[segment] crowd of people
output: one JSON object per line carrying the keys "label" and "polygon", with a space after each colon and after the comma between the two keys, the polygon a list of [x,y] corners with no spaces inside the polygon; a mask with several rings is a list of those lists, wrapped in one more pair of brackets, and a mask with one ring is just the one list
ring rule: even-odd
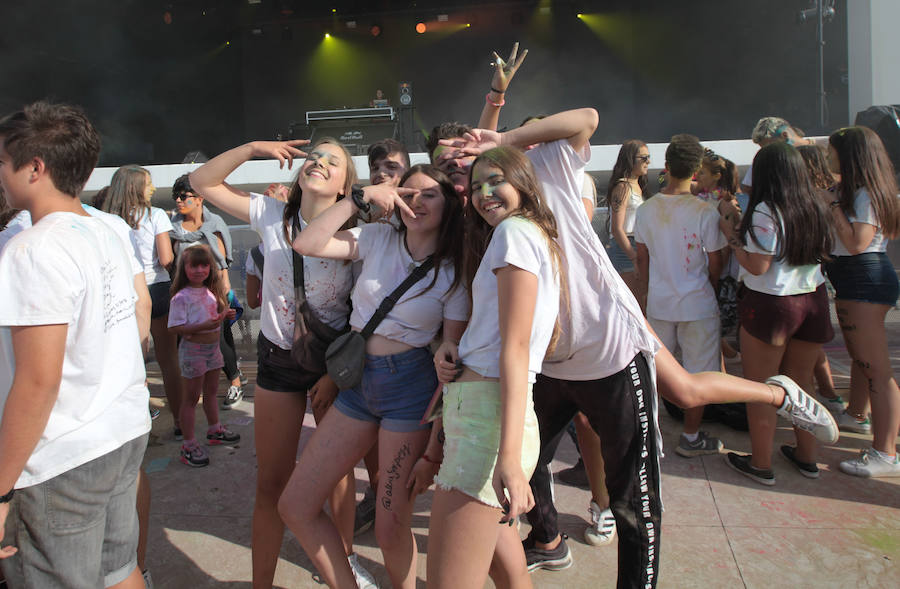
{"label": "crowd of people", "polygon": [[[600,116],[592,107],[533,118],[506,132],[495,131],[511,80],[525,57],[515,48],[507,61],[498,56],[479,124],[441,123],[428,137],[429,164],[411,166],[404,146],[389,138],[369,149],[370,185],[360,185],[350,153],[335,139],[250,142],[224,152],[174,183],[175,215],[151,206],[152,180],[146,169],[123,165],[89,208],[78,199],[99,155],[99,137],[81,109],[38,102],[0,120],[0,187],[17,214],[0,235],[0,494],[3,571],[11,587],[141,587],[152,583],[144,563],[149,492],[140,468],[150,426],[144,358],[151,335],[184,465],[206,467],[211,458],[195,433],[195,408],[202,395],[207,445],[234,444],[241,437],[220,424],[217,390],[221,370],[230,384],[222,408],[239,405],[243,387],[229,326],[241,312],[226,271],[233,261],[228,227],[205,203],[249,224],[261,242],[248,258],[247,305],[261,310],[254,412],[257,475],[251,538],[253,587],[271,587],[287,525],[328,587],[375,587],[353,550],[353,533],[370,517],[392,586],[415,588],[418,554],[410,526],[416,496],[434,485],[426,569],[428,586],[449,587],[531,587],[530,570],[571,567],[571,555],[558,525],[549,466],[566,429],[574,422],[591,492],[588,542],[601,545],[618,538],[618,587],[653,587],[658,582],[661,530],[659,396],[684,410],[684,427],[674,451],[685,458],[721,452],[724,443],[700,429],[705,405],[745,402],[753,454],[725,454],[729,466],[760,484],[775,485],[772,455],[777,415],[791,420],[798,440],[779,451],[804,477],[816,478],[818,443],[835,443],[840,428],[873,433],[872,446],[839,467],[855,477],[900,476],[895,442],[900,426],[900,394],[889,363],[884,319],[898,297],[898,278],[885,253],[888,240],[900,234],[900,208],[893,168],[877,135],[862,126],[840,129],[819,147],[782,119],[765,117],[752,132],[759,151],[742,182],[735,165],[684,133],[670,139],[659,193],[648,188],[649,149],[638,139],[623,142],[607,191],[609,250],[590,224],[596,198],[585,169]],[[833,338],[825,276],[832,284],[839,323],[853,363],[849,406],[835,393],[822,345]],[[225,182],[231,171],[255,157],[298,168],[293,184],[251,194]],[[370,475],[366,506],[355,506],[354,466],[363,458]],[[309,403],[318,426],[297,460],[301,424]],[[725,373],[724,358],[740,359],[743,379]],[[514,525],[523,514],[532,526],[524,541]],[[737,328],[739,353],[727,339]]]}

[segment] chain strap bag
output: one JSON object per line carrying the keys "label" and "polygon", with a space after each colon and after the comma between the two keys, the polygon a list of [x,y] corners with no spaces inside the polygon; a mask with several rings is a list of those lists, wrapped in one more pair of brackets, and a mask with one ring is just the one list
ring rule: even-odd
{"label": "chain strap bag", "polygon": [[430,255],[422,264],[415,268],[409,276],[390,294],[383,300],[371,318],[360,332],[351,331],[340,336],[329,345],[325,355],[327,371],[340,390],[344,390],[356,387],[361,382],[365,361],[365,344],[376,328],[391,310],[403,294],[414,284],[423,278],[433,266],[433,260]]}

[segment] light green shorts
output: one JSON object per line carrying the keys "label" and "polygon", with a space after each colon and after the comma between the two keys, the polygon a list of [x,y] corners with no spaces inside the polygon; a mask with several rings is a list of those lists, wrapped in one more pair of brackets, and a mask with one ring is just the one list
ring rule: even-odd
{"label": "light green shorts", "polygon": [[[455,489],[487,505],[500,508],[492,482],[499,448],[501,423],[501,398],[499,381],[478,381],[476,382],[450,383],[443,388],[443,425],[445,433],[444,458],[435,482],[438,486],[446,490]],[[528,386],[521,463],[525,477],[530,479],[536,466],[540,448],[539,428],[533,406],[531,383]]]}

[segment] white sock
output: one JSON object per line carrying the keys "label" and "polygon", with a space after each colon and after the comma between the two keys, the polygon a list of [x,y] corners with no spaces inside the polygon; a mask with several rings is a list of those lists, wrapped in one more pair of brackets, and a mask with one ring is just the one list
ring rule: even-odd
{"label": "white sock", "polygon": [[696,441],[699,436],[699,431],[697,432],[692,434],[684,433],[682,434],[688,441],[692,443]]}
{"label": "white sock", "polygon": [[873,451],[879,456],[886,461],[892,463],[896,462],[896,454],[892,455],[879,451],[873,448]]}

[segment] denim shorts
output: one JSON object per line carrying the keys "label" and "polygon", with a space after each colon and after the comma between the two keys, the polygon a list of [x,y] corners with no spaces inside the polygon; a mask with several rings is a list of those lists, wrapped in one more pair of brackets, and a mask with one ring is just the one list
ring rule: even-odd
{"label": "denim shorts", "polygon": [[219,342],[211,343],[197,343],[182,339],[178,347],[178,358],[182,376],[189,379],[201,377],[208,372],[223,368],[224,361]]}
{"label": "denim shorts", "polygon": [[[493,486],[493,475],[499,450],[501,427],[501,394],[499,381],[486,380],[473,382],[451,383],[445,386],[443,401],[443,425],[445,434],[444,457],[435,482],[441,488],[447,490],[457,490],[489,506],[500,508]],[[532,396],[532,385],[528,384],[521,462],[525,478],[530,480],[536,467],[540,450],[540,434]]]}
{"label": "denim shorts", "polygon": [[833,256],[832,260],[824,264],[827,275],[835,291],[835,298],[841,300],[856,301],[893,306],[897,302],[900,286],[896,272],[885,252],[871,252],[850,256]]}
{"label": "denim shorts", "polygon": [[151,319],[155,319],[167,315],[169,311],[171,295],[170,296],[171,280],[148,285],[148,289],[152,304],[151,315]]}
{"label": "denim shorts", "polygon": [[11,502],[5,526],[4,543],[18,547],[18,553],[2,562],[3,572],[10,587],[31,588],[63,587],[85,589],[111,586],[125,580],[137,565],[138,523],[136,508],[137,477],[147,443],[148,433],[131,440],[115,450],[37,485],[17,490]]}
{"label": "denim shorts", "polygon": [[[619,273],[635,272],[635,267],[633,262],[625,253],[613,237],[611,237],[607,246],[607,254],[615,269]],[[633,249],[635,248],[635,240],[633,236],[628,236],[628,239]]]}
{"label": "denim shorts", "polygon": [[430,428],[430,423],[422,424],[421,420],[430,401],[438,386],[432,355],[428,348],[416,348],[399,354],[382,356],[367,355],[362,380],[358,387],[340,391],[334,403],[335,407],[344,414],[355,419],[377,423],[385,430],[402,433],[418,431]]}
{"label": "denim shorts", "polygon": [[296,363],[291,356],[291,351],[281,348],[267,339],[260,330],[257,343],[258,369],[256,382],[259,387],[275,392],[300,393],[306,395],[308,391],[325,373],[312,373],[305,370]]}

